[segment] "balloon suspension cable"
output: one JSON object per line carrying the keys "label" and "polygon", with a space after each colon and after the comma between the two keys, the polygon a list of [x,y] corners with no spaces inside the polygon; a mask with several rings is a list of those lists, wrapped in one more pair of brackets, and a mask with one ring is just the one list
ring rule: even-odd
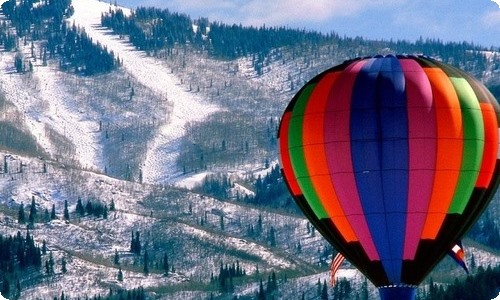
{"label": "balloon suspension cable", "polygon": [[381,300],[416,300],[416,291],[417,287],[416,285],[400,284],[395,284],[393,285],[383,286],[379,286],[378,288],[380,295]]}

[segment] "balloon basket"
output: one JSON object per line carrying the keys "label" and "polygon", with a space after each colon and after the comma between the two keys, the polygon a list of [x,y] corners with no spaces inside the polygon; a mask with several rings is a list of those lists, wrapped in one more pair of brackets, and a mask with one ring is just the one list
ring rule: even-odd
{"label": "balloon basket", "polygon": [[414,300],[416,297],[416,291],[417,287],[410,285],[393,285],[389,286],[378,287],[380,295],[381,300]]}

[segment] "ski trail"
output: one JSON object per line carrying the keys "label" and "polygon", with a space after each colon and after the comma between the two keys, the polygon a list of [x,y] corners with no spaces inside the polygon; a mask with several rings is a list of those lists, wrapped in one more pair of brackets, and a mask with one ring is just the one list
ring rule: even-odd
{"label": "ski trail", "polygon": [[[186,91],[177,85],[178,79],[173,75],[169,73],[167,67],[157,60],[147,56],[142,52],[138,51],[129,43],[115,35],[111,31],[100,26],[101,13],[106,12],[117,7],[107,3],[94,0],[73,0],[72,4],[75,9],[74,15],[68,20],[69,24],[75,23],[79,27],[85,29],[86,33],[96,42],[107,47],[108,51],[113,51],[123,62],[122,68],[137,79],[141,84],[149,88],[159,95],[166,95],[170,103],[173,103],[173,107],[166,119],[168,120],[159,130],[154,140],[150,141],[143,165],[143,181],[150,183],[167,182],[174,177],[177,169],[175,162],[178,155],[180,140],[185,132],[185,125],[189,122],[202,120],[215,111],[220,109],[216,106],[205,103],[202,98]],[[130,9],[121,8],[125,14],[130,14]]]}
{"label": "ski trail", "polygon": [[[7,99],[14,104],[23,115],[24,122],[39,145],[48,153],[53,155],[58,152],[55,145],[58,141],[50,138],[49,130],[56,132],[70,141],[74,147],[74,152],[72,159],[79,162],[82,167],[96,170],[100,170],[102,165],[102,150],[95,148],[99,144],[96,132],[97,122],[87,115],[79,112],[77,104],[72,101],[73,97],[62,89],[59,80],[62,73],[50,66],[40,66],[41,61],[34,62],[34,72],[27,74],[18,74],[14,68],[14,55],[10,53],[1,53],[0,60],[1,89],[5,94]],[[20,49],[25,52],[29,52],[25,47]]]}

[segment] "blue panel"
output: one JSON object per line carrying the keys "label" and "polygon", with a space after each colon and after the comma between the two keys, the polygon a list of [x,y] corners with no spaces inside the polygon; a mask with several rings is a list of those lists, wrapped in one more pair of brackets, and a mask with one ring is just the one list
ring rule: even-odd
{"label": "blue panel", "polygon": [[416,297],[416,287],[408,286],[393,286],[391,287],[385,287],[379,288],[380,298],[382,300],[414,300]]}
{"label": "blue panel", "polygon": [[404,74],[398,60],[394,57],[385,57],[383,60],[381,76],[379,75],[381,108],[382,140],[382,148],[383,155],[382,160],[384,197],[383,197],[390,239],[389,241],[394,273],[400,283],[400,278],[404,248],[404,244],[408,195],[409,161],[408,122],[407,103],[406,99]]}
{"label": "blue panel", "polygon": [[[404,76],[400,65],[395,57],[373,58],[359,72],[354,85],[351,106],[351,149],[356,182],[362,205],[371,233],[389,280],[396,283],[401,281],[401,264],[395,262],[403,259],[405,216],[400,214],[406,214],[408,186],[408,120],[406,108],[406,97],[404,87]],[[393,218],[394,212],[403,217]]]}

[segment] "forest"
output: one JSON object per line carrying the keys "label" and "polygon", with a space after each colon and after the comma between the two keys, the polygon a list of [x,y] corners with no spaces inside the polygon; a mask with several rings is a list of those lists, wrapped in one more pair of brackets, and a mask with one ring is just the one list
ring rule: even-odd
{"label": "forest", "polygon": [[191,45],[194,49],[208,53],[212,57],[225,60],[230,60],[251,55],[255,58],[254,67],[258,74],[262,74],[262,67],[266,60],[280,60],[282,56],[280,48],[289,47],[299,50],[309,49],[319,55],[321,46],[328,46],[329,51],[343,52],[349,49],[357,51],[357,56],[364,56],[372,54],[374,49],[390,49],[396,53],[405,54],[424,54],[439,57],[444,61],[473,73],[484,69],[486,65],[486,58],[481,52],[489,49],[465,42],[444,42],[438,39],[427,39],[421,38],[415,42],[403,40],[369,40],[359,37],[342,37],[334,32],[325,34],[310,30],[301,30],[284,27],[260,27],[224,24],[219,22],[210,22],[206,17],[193,20],[187,15],[171,12],[167,9],[161,9],[149,7],[139,7],[129,16],[125,16],[122,10],[112,11],[101,16],[101,24],[114,30],[117,34],[129,36],[129,40],[137,48],[155,56],[159,54],[161,50],[166,50],[167,55],[171,53],[175,45]]}
{"label": "forest", "polygon": [[[42,2],[42,5],[35,5],[33,0],[17,2],[13,0],[2,3],[2,11],[9,20],[16,31],[12,32],[4,20],[0,26],[0,44],[4,46],[5,51],[17,51],[15,66],[17,72],[33,71],[32,62],[21,53],[17,44],[20,39],[24,44],[31,40],[31,58],[41,60],[45,66],[48,59],[59,58],[59,69],[87,76],[108,72],[120,66],[120,57],[115,57],[112,51],[108,52],[106,48],[95,42],[83,31],[74,24],[70,27],[64,19],[72,15],[73,11],[70,0],[58,0]],[[43,45],[40,49],[39,53],[35,53],[34,42],[43,41]]]}

